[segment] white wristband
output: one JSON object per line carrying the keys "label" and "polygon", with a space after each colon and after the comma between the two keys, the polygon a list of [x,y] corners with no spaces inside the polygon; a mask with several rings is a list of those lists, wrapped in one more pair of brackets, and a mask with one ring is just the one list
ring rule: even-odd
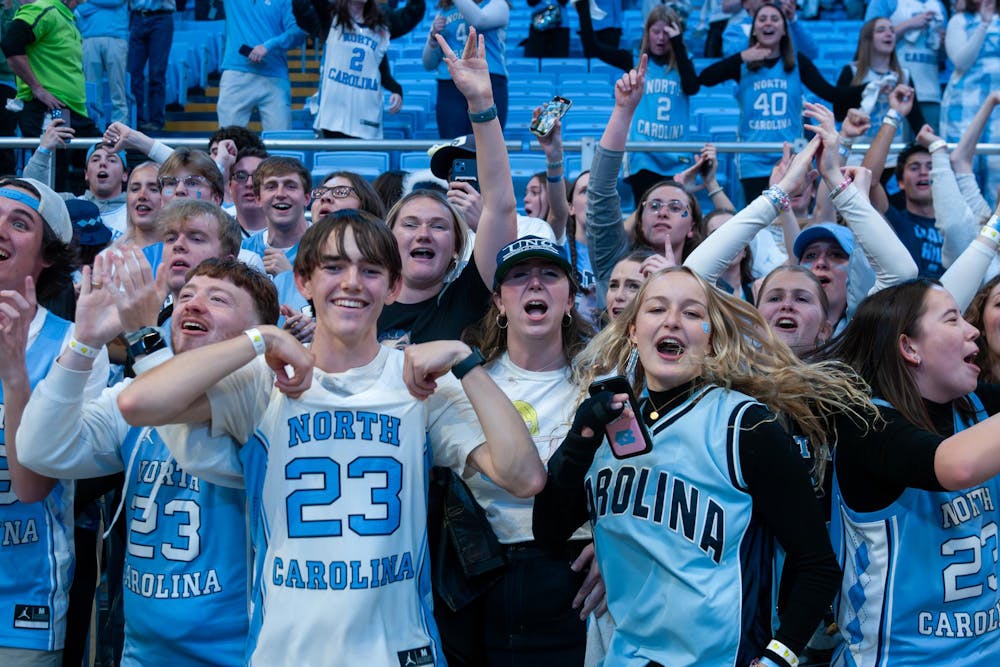
{"label": "white wristband", "polygon": [[781,657],[784,660],[792,667],[797,667],[799,661],[797,655],[780,642],[774,639],[772,639],[770,643],[767,645],[766,650],[770,651]]}
{"label": "white wristband", "polygon": [[251,328],[244,331],[244,333],[250,340],[254,348],[256,355],[260,355],[266,353],[266,344],[262,335],[258,329],[254,328]]}
{"label": "white wristband", "polygon": [[79,355],[89,359],[95,359],[98,357],[101,347],[94,347],[80,342],[75,337],[71,336],[68,343],[69,349]]}

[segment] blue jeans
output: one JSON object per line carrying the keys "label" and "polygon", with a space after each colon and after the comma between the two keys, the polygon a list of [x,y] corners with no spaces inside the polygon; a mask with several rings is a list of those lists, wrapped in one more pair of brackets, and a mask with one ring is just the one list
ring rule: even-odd
{"label": "blue jeans", "polygon": [[[134,11],[130,18],[128,65],[128,71],[131,77],[131,93],[135,103],[138,123],[149,123],[162,127],[165,120],[165,87],[168,58],[172,42],[174,26],[172,12],[144,16]],[[148,101],[144,95],[146,83],[145,69],[148,60],[149,68]]]}
{"label": "blue jeans", "polygon": [[[100,83],[106,74],[108,81],[113,111],[111,120],[129,124],[129,108],[126,87],[126,54],[128,47],[127,40],[111,37],[95,37],[83,39],[83,65],[86,81]],[[103,99],[96,101],[103,110]]]}

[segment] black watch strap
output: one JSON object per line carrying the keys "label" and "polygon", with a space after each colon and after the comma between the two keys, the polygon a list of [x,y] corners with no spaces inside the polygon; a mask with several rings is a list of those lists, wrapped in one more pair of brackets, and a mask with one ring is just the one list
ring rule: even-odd
{"label": "black watch strap", "polygon": [[139,332],[141,335],[134,339],[134,343],[130,340],[128,351],[131,358],[136,359],[141,356],[148,355],[165,348],[166,344],[159,330],[153,327],[147,327]]}
{"label": "black watch strap", "polygon": [[471,354],[464,359],[453,366],[451,372],[456,378],[460,380],[469,372],[476,367],[484,364],[485,360],[477,346],[473,347]]}

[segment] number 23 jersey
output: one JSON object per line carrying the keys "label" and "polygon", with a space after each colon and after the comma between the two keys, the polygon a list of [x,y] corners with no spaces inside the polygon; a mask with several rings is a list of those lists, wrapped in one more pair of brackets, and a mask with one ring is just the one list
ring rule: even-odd
{"label": "number 23 jersey", "polygon": [[462,471],[470,451],[485,440],[471,407],[459,384],[442,378],[433,397],[422,402],[411,397],[402,381],[403,353],[383,347],[371,363],[336,375],[316,370],[311,388],[296,400],[272,390],[273,376],[260,360],[233,374],[209,392],[214,432],[226,431],[245,444],[242,451],[255,559],[250,645],[252,665],[283,664],[290,656],[298,665],[329,664],[333,650],[340,664],[364,665],[443,664],[432,614],[426,526],[428,472],[432,462]]}

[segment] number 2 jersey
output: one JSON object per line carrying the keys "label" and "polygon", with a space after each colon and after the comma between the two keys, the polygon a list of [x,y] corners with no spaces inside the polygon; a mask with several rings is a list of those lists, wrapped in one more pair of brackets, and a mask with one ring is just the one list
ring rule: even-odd
{"label": "number 2 jersey", "polygon": [[420,665],[445,664],[433,618],[426,525],[428,473],[432,463],[463,471],[470,452],[485,439],[461,385],[447,377],[439,379],[437,392],[425,402],[412,398],[402,381],[403,352],[382,347],[371,363],[336,375],[315,369],[311,388],[296,400],[273,389],[273,376],[261,358],[231,375],[210,390],[213,434],[228,433],[244,444],[242,452],[254,551],[250,664],[262,666],[281,664]]}
{"label": "number 2 jersey", "polygon": [[[998,587],[1000,552],[997,503],[1000,498],[1000,476],[973,487],[956,491],[933,491],[907,487],[895,501],[878,511],[861,512],[851,509],[844,500],[839,473],[834,478],[834,500],[831,530],[834,546],[844,572],[837,612],[838,625],[847,643],[831,663],[840,666],[873,667],[900,664],[948,665],[953,667],[994,666],[1000,651],[1000,593]],[[975,417],[954,413],[955,433],[988,417],[978,396],[969,394]],[[881,408],[892,408],[886,403],[876,400]]]}
{"label": "number 2 jersey", "polygon": [[368,139],[382,138],[383,96],[379,66],[389,47],[389,33],[387,28],[372,29],[354,23],[349,31],[336,22],[332,27],[326,40],[322,74],[320,104],[314,127],[329,131],[340,132],[353,137]]}

